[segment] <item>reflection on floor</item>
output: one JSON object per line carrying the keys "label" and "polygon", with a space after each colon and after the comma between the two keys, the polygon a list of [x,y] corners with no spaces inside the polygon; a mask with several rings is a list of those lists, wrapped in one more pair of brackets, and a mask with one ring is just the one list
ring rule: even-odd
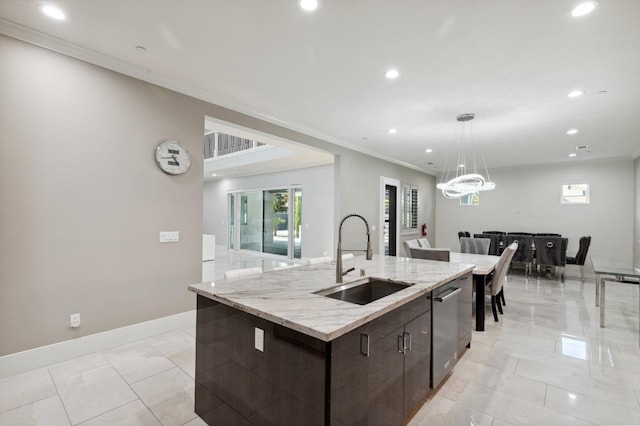
{"label": "reflection on floor", "polygon": [[[638,286],[612,283],[607,286],[607,329],[598,327],[598,310],[594,305],[594,283],[569,279],[563,284],[553,280],[526,279],[517,273],[510,276],[505,289],[507,305],[499,323],[494,323],[489,312],[486,332],[473,332],[471,349],[466,352],[443,387],[411,420],[410,425],[555,425],[640,424],[640,356],[638,324]],[[196,425],[205,424],[193,413],[194,362],[194,328],[170,332],[59,364],[0,379],[0,425],[21,425],[25,424],[60,425],[78,424],[89,425]],[[283,265],[273,261],[233,254],[216,258],[216,267],[203,263],[203,277],[217,280],[226,268],[262,266],[266,270]]]}

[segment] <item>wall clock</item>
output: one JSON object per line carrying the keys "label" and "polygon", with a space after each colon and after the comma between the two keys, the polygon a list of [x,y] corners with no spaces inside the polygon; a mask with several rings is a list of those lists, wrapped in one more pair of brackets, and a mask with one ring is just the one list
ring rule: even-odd
{"label": "wall clock", "polygon": [[176,141],[162,141],[156,148],[155,156],[157,165],[166,173],[174,175],[179,175],[185,173],[189,169],[191,162],[191,156],[187,149],[183,145]]}

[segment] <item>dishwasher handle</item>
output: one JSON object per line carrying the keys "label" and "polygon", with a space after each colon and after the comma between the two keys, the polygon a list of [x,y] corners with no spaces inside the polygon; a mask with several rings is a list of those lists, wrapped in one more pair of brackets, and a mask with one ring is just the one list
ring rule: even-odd
{"label": "dishwasher handle", "polygon": [[[448,299],[456,295],[462,291],[462,289],[461,288],[451,287],[438,295],[438,296],[434,297],[434,301],[439,302],[444,302]],[[448,290],[447,294],[443,296],[442,294],[446,293]]]}

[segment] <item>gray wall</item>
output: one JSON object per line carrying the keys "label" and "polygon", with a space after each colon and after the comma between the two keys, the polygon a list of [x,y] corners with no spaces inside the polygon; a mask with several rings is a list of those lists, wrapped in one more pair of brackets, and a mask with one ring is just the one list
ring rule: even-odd
{"label": "gray wall", "polygon": [[[0,356],[19,351],[193,309],[195,298],[186,291],[186,284],[201,281],[202,175],[202,134],[205,104],[188,97],[6,37],[0,36],[0,122],[3,164],[0,172]],[[175,139],[187,146],[194,158],[191,170],[183,176],[168,176],[156,166],[153,155],[156,144],[165,139]],[[159,231],[180,231],[180,242],[159,244]],[[81,313],[82,327],[69,329],[69,314]]]}
{"label": "gray wall", "polygon": [[302,205],[302,257],[306,258],[333,255],[333,233],[326,231],[333,229],[334,194],[334,165],[315,167],[248,177],[206,182],[204,186],[204,232],[216,235],[216,244],[227,247],[228,242],[227,227],[228,223],[227,204],[227,195],[228,191],[261,189],[268,188],[286,188],[294,184],[302,185],[303,200]]}
{"label": "gray wall", "polygon": [[[334,167],[334,208],[321,211],[335,219],[353,211],[363,214],[373,223],[379,223],[379,176],[399,179],[419,186],[422,205],[420,223],[426,222],[434,231],[434,178],[288,129],[97,67],[5,36],[0,36],[0,121],[4,163],[0,170],[0,343],[0,356],[194,309],[195,296],[186,290],[187,284],[201,281],[201,237],[203,229],[202,135],[205,115],[339,154],[341,166]],[[193,166],[187,174],[175,177],[164,174],[156,166],[152,156],[157,142],[168,139],[180,140],[193,154]],[[158,243],[159,231],[180,231],[180,243]],[[81,313],[82,327],[69,329],[69,314]],[[337,236],[335,225],[323,231]],[[362,233],[353,228],[359,245]],[[379,245],[374,234],[374,250]]]}
{"label": "gray wall", "polygon": [[634,227],[634,258],[636,267],[640,267],[640,155],[635,160],[634,164],[635,182],[635,194],[634,201],[635,199],[634,208],[635,216]]}
{"label": "gray wall", "polygon": [[[480,193],[480,206],[470,207],[461,207],[458,201],[445,199],[440,195],[436,198],[438,223],[436,238],[438,247],[459,248],[457,233],[461,229],[476,233],[486,230],[537,232],[557,232],[569,238],[568,254],[577,252],[580,235],[592,235],[592,244],[588,254],[631,260],[633,250],[633,225],[634,168],[632,159],[613,159],[611,160],[574,162],[551,165],[498,169],[491,171],[491,177],[496,183],[496,190]],[[560,186],[564,183],[589,183],[591,203],[587,205],[560,205]],[[567,267],[567,275],[578,276],[578,268]],[[588,260],[585,271],[592,271]]]}

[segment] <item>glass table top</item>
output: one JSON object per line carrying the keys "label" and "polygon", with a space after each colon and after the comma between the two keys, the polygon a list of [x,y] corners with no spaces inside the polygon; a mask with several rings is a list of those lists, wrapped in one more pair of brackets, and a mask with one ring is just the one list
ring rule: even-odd
{"label": "glass table top", "polygon": [[634,265],[632,261],[622,261],[599,257],[591,257],[592,262],[595,273],[599,274],[618,275],[632,277],[640,277],[640,265]]}

